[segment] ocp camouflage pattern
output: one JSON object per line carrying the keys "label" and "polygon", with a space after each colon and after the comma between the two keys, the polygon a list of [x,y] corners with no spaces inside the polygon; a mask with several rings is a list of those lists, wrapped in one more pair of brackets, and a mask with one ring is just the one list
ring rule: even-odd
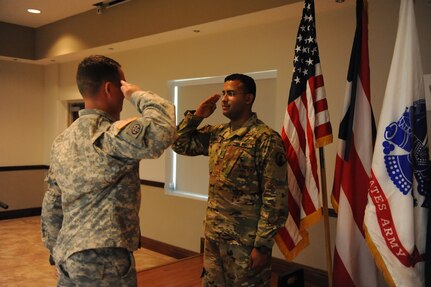
{"label": "ocp camouflage pattern", "polygon": [[227,242],[229,244],[272,248],[274,242],[273,238],[280,227],[284,226],[287,216],[287,166],[284,146],[279,134],[260,121],[255,113],[241,128],[231,132],[229,124],[215,125],[208,125],[198,128],[203,119],[188,112],[178,127],[178,138],[172,146],[173,150],[179,154],[192,156],[199,155],[209,156],[209,179],[208,202],[205,223],[205,236],[212,240]]}

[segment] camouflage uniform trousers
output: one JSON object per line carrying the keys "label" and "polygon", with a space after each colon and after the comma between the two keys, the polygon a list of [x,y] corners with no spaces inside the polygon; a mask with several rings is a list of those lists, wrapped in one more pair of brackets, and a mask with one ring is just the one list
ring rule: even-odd
{"label": "camouflage uniform trousers", "polygon": [[57,286],[65,287],[80,286],[114,286],[118,287],[122,286],[129,287],[137,286],[137,277],[133,253],[123,248],[101,248],[99,249],[90,249],[79,252],[73,254],[58,266],[59,277]]}
{"label": "camouflage uniform trousers", "polygon": [[270,264],[258,269],[253,269],[249,268],[249,257],[253,247],[228,244],[221,242],[205,239],[204,260],[204,266],[202,287],[238,287],[242,286],[253,287],[269,287],[271,278],[271,268]]}

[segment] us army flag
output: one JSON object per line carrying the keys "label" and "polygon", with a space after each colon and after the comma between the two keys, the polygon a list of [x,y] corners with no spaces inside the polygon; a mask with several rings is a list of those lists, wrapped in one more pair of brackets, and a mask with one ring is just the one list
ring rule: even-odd
{"label": "us army flag", "polygon": [[394,51],[382,109],[380,117],[373,157],[368,201],[365,212],[364,224],[366,231],[367,242],[375,258],[377,264],[383,272],[387,283],[391,286],[424,286],[425,278],[424,265],[424,259],[426,244],[426,229],[428,217],[429,197],[431,192],[430,165],[428,154],[425,100],[424,93],[423,76],[415,18],[413,0],[401,0],[398,29]]}

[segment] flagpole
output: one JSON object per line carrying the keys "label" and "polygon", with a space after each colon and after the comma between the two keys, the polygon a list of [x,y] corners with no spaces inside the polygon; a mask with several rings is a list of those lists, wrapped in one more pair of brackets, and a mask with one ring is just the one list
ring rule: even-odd
{"label": "flagpole", "polygon": [[329,219],[328,204],[326,184],[326,175],[325,164],[324,151],[323,147],[319,147],[319,152],[320,164],[321,182],[323,210],[324,225],[325,239],[326,261],[328,276],[328,287],[332,287],[333,276],[332,269],[332,264],[331,249],[330,238]]}

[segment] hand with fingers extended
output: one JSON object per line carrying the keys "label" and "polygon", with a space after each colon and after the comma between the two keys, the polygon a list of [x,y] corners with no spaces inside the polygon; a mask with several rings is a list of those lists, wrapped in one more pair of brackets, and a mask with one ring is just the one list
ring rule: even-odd
{"label": "hand with fingers extended", "polygon": [[121,80],[121,91],[122,91],[124,96],[126,99],[130,99],[131,95],[135,92],[137,91],[141,91],[142,89],[138,86],[134,84],[129,83],[123,80]]}
{"label": "hand with fingers extended", "polygon": [[200,103],[195,112],[194,115],[199,117],[206,118],[210,116],[216,109],[217,106],[216,105],[217,101],[219,100],[221,96],[218,94],[214,94]]}

